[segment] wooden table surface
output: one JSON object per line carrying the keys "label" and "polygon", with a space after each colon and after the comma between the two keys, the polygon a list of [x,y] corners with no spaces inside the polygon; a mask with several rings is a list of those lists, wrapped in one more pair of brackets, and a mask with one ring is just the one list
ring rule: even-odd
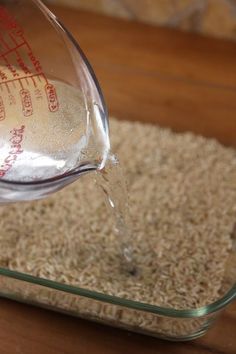
{"label": "wooden table surface", "polygon": [[[225,41],[206,39],[197,36],[109,18],[98,15],[55,7],[53,10],[70,30],[81,45],[95,70],[104,92],[110,113],[122,119],[149,121],[171,126],[177,130],[191,129],[208,136],[215,136],[224,143],[236,145],[236,72],[235,68],[236,56],[236,44]],[[213,328],[203,338],[183,343],[172,343],[119,330],[7,300],[0,299],[0,354],[107,354],[130,353],[207,354],[236,354],[236,303],[230,305]]]}

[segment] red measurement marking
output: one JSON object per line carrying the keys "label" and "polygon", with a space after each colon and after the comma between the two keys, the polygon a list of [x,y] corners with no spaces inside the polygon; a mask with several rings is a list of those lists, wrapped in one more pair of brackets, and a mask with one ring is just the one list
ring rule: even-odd
{"label": "red measurement marking", "polygon": [[1,57],[5,58],[6,56],[7,55],[15,51],[19,48],[23,46],[25,43],[23,43],[25,42],[21,43],[15,47],[13,48],[9,48],[9,50],[1,54],[0,57]]}
{"label": "red measurement marking", "polygon": [[0,36],[0,40],[2,43],[6,48],[6,49],[10,49],[10,48],[7,43],[2,36],[1,34]]}
{"label": "red measurement marking", "polygon": [[27,47],[29,51],[31,51],[31,47],[25,38],[24,37],[26,47]]}
{"label": "red measurement marking", "polygon": [[41,73],[41,75],[46,82],[46,84],[49,84],[48,80],[44,73]]}
{"label": "red measurement marking", "polygon": [[18,25],[15,20],[12,16],[7,10],[4,6],[0,6],[0,19],[1,27],[2,27],[6,30],[14,30],[20,27]]}
{"label": "red measurement marking", "polygon": [[[0,85],[7,83],[11,83],[17,81],[25,79],[26,77],[20,77],[22,78],[17,78],[8,80],[4,82],[0,82]],[[27,80],[28,79],[36,77],[38,77],[42,74],[40,72],[39,74],[35,74],[30,76],[27,76]]]}
{"label": "red measurement marking", "polygon": [[32,115],[33,113],[33,109],[31,97],[29,90],[25,89],[22,89],[20,92],[21,99],[23,111],[24,116],[28,117]]}
{"label": "red measurement marking", "polygon": [[45,87],[46,95],[47,93],[48,104],[49,110],[52,112],[54,112],[58,111],[59,107],[59,105],[57,96],[55,87],[51,84],[47,84]]}
{"label": "red measurement marking", "polygon": [[0,79],[3,80],[7,80],[8,79],[6,74],[0,69]]}
{"label": "red measurement marking", "polygon": [[28,54],[30,59],[34,66],[36,71],[39,73],[42,72],[42,67],[39,61],[34,55],[32,51],[32,49]]}
{"label": "red measurement marking", "polygon": [[11,145],[10,150],[7,157],[5,158],[3,163],[0,167],[0,178],[5,176],[8,171],[12,168],[17,159],[19,155],[23,153],[24,150],[22,148],[22,143],[24,136],[25,127],[23,124],[19,129],[15,128],[9,132],[12,134],[12,135],[9,141]]}
{"label": "red measurement marking", "polygon": [[21,37],[23,34],[23,30],[19,24],[18,24],[14,18],[8,11],[5,7],[1,6],[0,7],[0,25],[4,30],[10,32],[8,33],[14,36]]}
{"label": "red measurement marking", "polygon": [[[23,88],[22,82],[20,80],[25,78],[28,85],[30,83],[27,81],[30,77],[35,87],[37,87],[34,77],[37,77],[41,83],[41,77],[45,80],[46,84],[45,89],[47,97],[48,103],[48,107],[51,112],[56,112],[59,108],[59,104],[55,87],[48,82],[47,78],[44,73],[40,62],[34,54],[30,45],[24,36],[24,32],[22,28],[11,14],[5,7],[0,5],[0,27],[4,29],[8,34],[11,40],[14,44],[14,48],[11,48],[5,41],[3,43],[7,50],[6,52],[0,55],[6,63],[6,66],[14,78],[8,81],[6,76],[4,79],[7,83],[16,81],[20,81],[19,82],[22,88],[20,92],[22,103],[23,108],[23,112],[25,116],[29,116],[33,114],[33,110],[31,97],[29,91]],[[27,66],[28,61],[25,63],[23,59],[17,50],[17,49],[25,45],[27,49],[28,58],[31,62],[37,74],[32,75],[31,76],[32,72]],[[21,76],[10,62],[6,56],[11,53],[14,52],[17,56],[17,61],[19,66],[23,72],[25,76],[21,77]],[[0,85],[2,84],[0,81]]]}
{"label": "red measurement marking", "polygon": [[21,79],[19,79],[19,83],[22,89],[24,89]]}
{"label": "red measurement marking", "polygon": [[40,100],[43,99],[43,95],[41,90],[38,88],[36,88],[34,92],[35,94],[36,99]]}
{"label": "red measurement marking", "polygon": [[0,121],[4,120],[5,118],[5,109],[3,100],[1,96],[0,97]]}
{"label": "red measurement marking", "polygon": [[15,105],[16,105],[16,99],[14,95],[11,94],[10,93],[8,97],[9,101],[9,105],[12,105],[10,106]]}
{"label": "red measurement marking", "polygon": [[10,38],[11,38],[15,45],[18,45],[18,43],[12,33],[9,33]]}
{"label": "red measurement marking", "polygon": [[31,79],[34,85],[34,87],[38,87],[37,86],[36,82],[33,76],[30,76]]}
{"label": "red measurement marking", "polygon": [[28,69],[27,65],[26,65],[18,52],[16,51],[18,57],[17,60],[18,63],[20,68],[21,68],[25,75],[28,75],[33,73]]}
{"label": "red measurement marking", "polygon": [[10,93],[10,90],[7,82],[4,82],[5,85],[7,89],[8,93]]}
{"label": "red measurement marking", "polygon": [[[4,55],[4,56],[11,52],[15,50],[24,44],[27,46],[28,50],[28,54],[29,58],[34,66],[35,70],[39,73],[42,72],[42,68],[39,60],[37,59],[32,50],[31,47],[24,37],[24,33],[23,29],[19,25],[14,18],[8,11],[5,7],[1,6],[0,7],[0,26],[7,30],[10,37],[16,46],[15,48],[12,48],[8,50],[9,51],[2,55]],[[19,37],[24,42],[19,44],[17,40]],[[26,68],[24,66],[24,72]],[[22,66],[22,61],[21,64]]]}
{"label": "red measurement marking", "polygon": [[11,65],[11,64],[5,56],[2,56],[4,60],[6,63],[6,65],[9,71],[12,73],[13,77],[19,77],[19,73],[18,75],[17,71],[14,66]]}

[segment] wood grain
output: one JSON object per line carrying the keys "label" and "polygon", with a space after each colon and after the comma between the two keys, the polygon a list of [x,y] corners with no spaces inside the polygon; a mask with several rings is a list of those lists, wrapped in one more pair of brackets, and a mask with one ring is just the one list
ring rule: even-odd
{"label": "wood grain", "polygon": [[235,43],[210,39],[191,34],[153,27],[128,21],[122,21],[98,15],[56,8],[56,12],[80,44],[90,61],[102,86],[109,109],[111,114],[123,119],[157,122],[162,125],[169,126],[178,131],[191,130],[204,135],[218,138],[221,142],[236,146],[235,122],[236,102],[236,75],[235,71],[236,49]]}
{"label": "wood grain", "polygon": [[210,330],[206,336],[200,339],[188,342],[169,342],[105,326],[82,320],[21,304],[12,301],[0,299],[0,342],[1,354],[101,354],[160,354],[164,353],[173,354],[235,354],[236,344],[235,334],[236,314],[236,305],[232,304],[217,323],[214,328]]}
{"label": "wood grain", "polygon": [[[95,70],[104,92],[110,112],[121,119],[125,119],[155,122],[172,127],[176,130],[180,131],[189,129],[210,136],[214,136],[227,144],[236,144],[236,104],[235,100],[236,88],[235,62],[236,56],[236,44],[225,41],[211,40],[184,33],[108,18],[98,15],[55,7],[53,9],[71,31],[87,55]],[[135,354],[143,353],[154,354],[164,353],[173,354],[236,354],[236,303],[232,304],[223,314],[213,329],[201,339],[184,343],[172,343],[107,327],[7,300],[0,299],[0,354],[116,354],[120,353]]]}

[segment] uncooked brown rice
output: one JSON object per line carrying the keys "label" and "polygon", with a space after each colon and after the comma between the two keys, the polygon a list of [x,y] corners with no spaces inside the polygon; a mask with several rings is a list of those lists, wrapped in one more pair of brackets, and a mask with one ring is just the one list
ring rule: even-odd
{"label": "uncooked brown rice", "polygon": [[[0,212],[0,266],[59,282],[150,304],[178,309],[191,309],[204,306],[218,299],[233,284],[225,272],[228,257],[232,248],[232,234],[236,220],[236,154],[233,148],[225,147],[213,139],[209,139],[189,133],[177,134],[168,129],[148,124],[123,122],[112,119],[111,126],[113,149],[119,156],[126,175],[130,198],[130,208],[132,223],[132,244],[137,272],[135,276],[129,274],[122,266],[122,257],[120,253],[119,241],[113,233],[113,222],[106,208],[102,194],[95,183],[93,174],[84,176],[75,183],[45,200],[1,207]],[[63,302],[64,297],[46,296],[41,289],[37,294],[29,291],[32,300],[56,305],[59,301],[61,308],[77,308],[78,313],[105,318],[102,314],[105,305],[100,304],[95,308],[83,306],[73,298],[73,303]],[[147,319],[135,316],[135,311],[130,317],[127,309],[127,318],[123,312],[123,322],[142,327],[154,326]],[[175,325],[171,322],[168,333],[176,332]],[[109,314],[111,320],[117,320],[117,311]],[[156,324],[160,332],[165,332],[160,321]],[[28,291],[22,287],[22,296]],[[4,282],[0,282],[0,286],[4,287]]]}

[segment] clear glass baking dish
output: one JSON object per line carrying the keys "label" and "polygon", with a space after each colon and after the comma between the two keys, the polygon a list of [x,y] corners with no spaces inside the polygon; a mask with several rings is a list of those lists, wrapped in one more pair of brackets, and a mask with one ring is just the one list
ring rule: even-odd
{"label": "clear glass baking dish", "polygon": [[144,334],[153,336],[164,339],[177,341],[190,340],[202,336],[209,329],[225,307],[233,301],[236,297],[236,284],[232,285],[231,289],[221,298],[215,302],[201,308],[190,310],[177,310],[170,308],[164,308],[121,298],[67,285],[21,273],[16,272],[1,268],[0,271],[0,292],[1,296],[30,304],[35,305],[90,320]]}
{"label": "clear glass baking dish", "polygon": [[[81,288],[76,286],[72,286],[66,281],[62,283],[41,277],[36,277],[32,275],[30,268],[27,270],[27,274],[4,268],[0,268],[0,295],[9,298],[77,316],[133,331],[170,340],[189,340],[203,335],[214,322],[226,306],[236,299],[236,259],[235,230],[234,230],[233,241],[234,243],[224,267],[224,274],[221,288],[217,300],[203,307],[193,309],[189,308],[178,310],[180,309],[162,307],[140,302],[126,297],[119,297],[100,292],[92,291],[87,288]],[[0,247],[2,242],[9,242],[0,237]],[[63,276],[63,265],[61,265],[62,273]],[[47,263],[46,257],[43,262]],[[185,293],[187,297],[191,294]],[[80,183],[79,179],[76,183]]]}

